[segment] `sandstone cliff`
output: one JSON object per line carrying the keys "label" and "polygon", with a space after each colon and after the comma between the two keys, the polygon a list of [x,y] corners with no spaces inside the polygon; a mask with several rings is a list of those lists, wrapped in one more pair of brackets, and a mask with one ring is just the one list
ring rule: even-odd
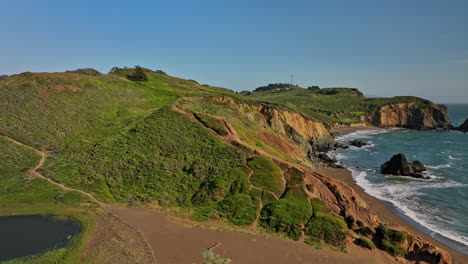
{"label": "sandstone cliff", "polygon": [[267,103],[253,104],[249,104],[236,101],[229,97],[215,97],[214,100],[228,105],[251,120],[257,123],[270,128],[280,134],[285,135],[299,145],[300,149],[311,158],[315,153],[325,151],[331,149],[334,143],[333,137],[330,128],[322,122],[312,120],[298,113],[281,106],[274,106]]}
{"label": "sandstone cliff", "polygon": [[423,103],[419,102],[408,102],[406,103],[398,103],[385,105],[376,110],[372,111],[363,118],[363,121],[367,124],[380,127],[399,127],[422,130],[451,130],[453,127],[447,115],[447,109],[445,105],[439,105],[428,102]]}

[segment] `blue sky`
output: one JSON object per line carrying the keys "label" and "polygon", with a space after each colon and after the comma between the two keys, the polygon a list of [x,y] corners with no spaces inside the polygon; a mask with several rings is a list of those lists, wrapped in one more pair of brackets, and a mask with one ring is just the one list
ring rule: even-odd
{"label": "blue sky", "polygon": [[204,1],[48,1],[0,0],[0,74],[10,74],[28,71],[61,71],[89,66],[106,73],[114,66],[128,66],[139,65],[154,69],[161,69],[172,75],[237,90],[249,90],[268,83],[288,82],[292,73],[296,84],[306,86],[314,84],[324,87],[341,86],[359,88],[369,96],[415,95],[441,102],[468,102],[468,1],[460,0],[434,1],[430,0],[346,1]]}

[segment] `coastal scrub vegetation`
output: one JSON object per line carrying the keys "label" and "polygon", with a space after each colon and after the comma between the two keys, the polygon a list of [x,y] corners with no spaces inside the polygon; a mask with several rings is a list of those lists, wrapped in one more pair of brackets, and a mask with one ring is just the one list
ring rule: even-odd
{"label": "coastal scrub vegetation", "polygon": [[253,170],[253,174],[250,179],[251,183],[255,186],[272,192],[280,196],[283,190],[282,177],[281,171],[277,164],[268,157],[258,155],[260,156],[255,156],[249,160],[248,159],[247,165]]}
{"label": "coastal scrub vegetation", "polygon": [[32,150],[13,143],[0,135],[0,216],[9,215],[53,214],[59,217],[71,217],[80,222],[82,227],[82,232],[73,240],[72,244],[69,248],[57,249],[53,249],[40,254],[35,255],[12,260],[4,263],[12,264],[59,263],[73,263],[80,256],[86,241],[94,228],[93,222],[95,205],[91,203],[87,197],[77,192],[71,191],[64,191],[57,186],[43,179],[37,178],[33,178],[29,173],[29,169],[35,167],[41,157]]}
{"label": "coastal scrub vegetation", "polygon": [[346,239],[349,231],[348,230],[346,224],[343,219],[333,214],[331,211],[323,202],[316,198],[312,198],[311,201],[313,212],[312,216],[305,229],[306,241],[318,243],[323,243],[328,244],[338,248],[344,248],[346,243]]}
{"label": "coastal scrub vegetation", "polygon": [[388,252],[394,256],[407,256],[408,254],[407,250],[401,244],[407,239],[411,239],[411,237],[405,232],[395,230],[387,228],[383,226],[380,226],[375,229],[376,233],[374,237],[374,241],[377,247]]}
{"label": "coastal scrub vegetation", "polygon": [[[278,233],[296,240],[303,236],[306,243],[320,246],[329,245],[336,249],[344,247],[348,233],[347,223],[318,199],[310,199],[306,192],[301,171],[284,168],[284,176],[278,164],[266,155],[261,155],[249,145],[289,162],[300,163],[287,155],[278,132],[268,127],[259,125],[249,108],[239,109],[216,102],[213,98],[228,97],[251,106],[268,105],[270,110],[292,109],[312,119],[331,124],[335,122],[356,123],[360,116],[382,105],[394,102],[425,101],[412,97],[376,99],[363,98],[356,90],[343,88],[331,89],[305,89],[285,85],[273,86],[250,93],[237,94],[225,89],[170,76],[163,72],[137,67],[133,68],[113,68],[109,74],[98,74],[89,69],[81,69],[64,73],[26,73],[9,76],[0,80],[0,99],[6,103],[0,104],[0,112],[15,114],[0,115],[0,133],[23,143],[48,152],[48,157],[40,172],[55,181],[68,186],[85,190],[103,202],[113,203],[156,202],[160,205],[178,207],[191,212],[194,220],[224,219],[235,225],[246,226],[258,221],[258,225],[268,231]],[[0,204],[3,212],[65,212],[65,208],[71,208],[71,215],[83,213],[84,223],[93,207],[88,199],[77,193],[64,191],[44,180],[29,177],[26,172],[37,163],[39,157],[33,152],[0,138]],[[402,249],[400,235],[383,229],[377,229],[375,245],[396,255],[406,254]],[[222,116],[231,124],[245,143],[227,143],[213,132],[223,137],[229,132],[223,122],[213,116]],[[175,107],[194,113],[194,117]]]}

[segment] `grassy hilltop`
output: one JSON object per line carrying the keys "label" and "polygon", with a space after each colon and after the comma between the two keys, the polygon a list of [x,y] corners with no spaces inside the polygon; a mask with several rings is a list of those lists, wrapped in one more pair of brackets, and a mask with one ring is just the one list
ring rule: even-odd
{"label": "grassy hilltop", "polygon": [[269,89],[261,88],[249,93],[243,92],[247,97],[259,100],[282,104],[303,114],[311,118],[330,124],[340,123],[345,124],[349,124],[362,122],[359,118],[376,110],[385,105],[397,103],[401,103],[414,102],[418,104],[413,107],[422,107],[426,105],[432,104],[430,101],[412,96],[400,96],[389,98],[366,98],[360,91],[355,88],[336,88],[308,89],[296,86],[285,85],[278,87],[274,86]]}
{"label": "grassy hilltop", "polygon": [[[410,97],[400,97],[381,99],[363,97],[357,90],[342,88],[311,90],[296,87],[237,94],[228,90],[170,76],[161,71],[142,69],[144,77],[137,76],[137,68],[114,68],[109,74],[100,74],[94,71],[84,70],[61,73],[25,73],[0,78],[0,134],[46,152],[48,156],[41,173],[57,182],[89,192],[101,201],[109,203],[156,203],[189,211],[195,220],[222,219],[239,226],[257,225],[262,228],[297,240],[302,236],[307,243],[314,245],[326,245],[343,250],[351,229],[356,227],[354,221],[344,213],[331,210],[318,198],[310,199],[315,187],[305,182],[303,174],[289,164],[311,165],[300,158],[314,153],[303,153],[304,138],[287,124],[286,132],[278,130],[278,124],[269,124],[264,116],[276,117],[287,112],[287,116],[316,122],[318,128],[310,137],[319,137],[320,133],[328,135],[330,124],[358,122],[360,116],[387,103],[415,101],[419,104],[426,104],[426,100]],[[13,205],[33,202],[40,205],[59,204],[81,209],[84,198],[73,193],[61,192],[46,182],[25,178],[25,171],[36,163],[34,155],[0,138],[0,151],[1,163],[0,200],[13,211]],[[327,187],[336,191],[336,186]]]}

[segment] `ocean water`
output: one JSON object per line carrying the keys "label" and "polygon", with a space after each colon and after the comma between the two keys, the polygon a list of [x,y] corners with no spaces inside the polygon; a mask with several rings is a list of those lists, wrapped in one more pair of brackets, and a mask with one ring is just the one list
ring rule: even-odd
{"label": "ocean water", "polygon": [[[429,235],[458,251],[468,255],[468,134],[455,131],[440,132],[434,131],[419,131],[403,129],[378,129],[358,131],[338,137],[337,141],[345,143],[354,139],[363,139],[372,145],[361,148],[352,147],[348,149],[331,152],[344,166],[351,170],[356,183],[373,196],[391,203],[396,211]],[[380,174],[380,165],[390,159],[392,155],[400,152],[405,154],[409,161],[420,160],[428,169],[427,174],[432,179],[426,180],[405,177],[384,175]],[[448,104],[448,111],[449,117],[455,126],[460,125],[468,116],[468,104]]]}

